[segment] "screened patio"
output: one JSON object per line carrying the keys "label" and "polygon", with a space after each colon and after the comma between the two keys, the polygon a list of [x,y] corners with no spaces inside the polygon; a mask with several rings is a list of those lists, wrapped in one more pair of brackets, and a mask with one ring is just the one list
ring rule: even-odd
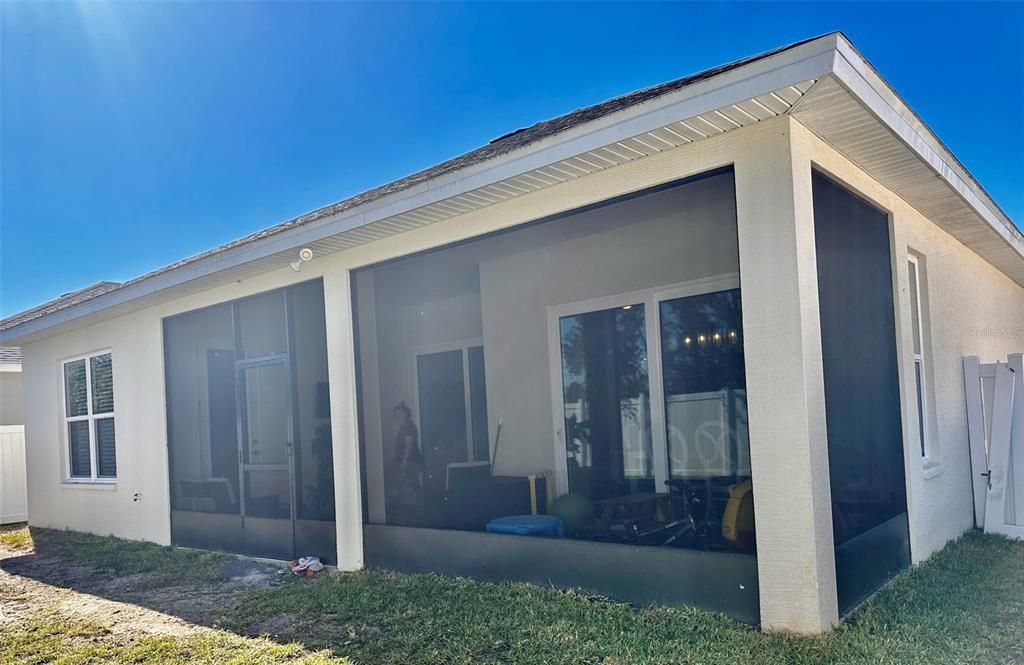
{"label": "screened patio", "polygon": [[723,170],[502,233],[367,268],[354,273],[367,564],[581,586],[636,601],[698,602],[756,621],[757,586],[734,187],[732,170]]}

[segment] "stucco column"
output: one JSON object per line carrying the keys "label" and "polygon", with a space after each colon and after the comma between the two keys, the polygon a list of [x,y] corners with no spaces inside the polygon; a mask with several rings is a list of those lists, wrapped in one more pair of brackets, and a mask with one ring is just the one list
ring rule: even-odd
{"label": "stucco column", "polygon": [[349,271],[343,267],[331,267],[323,276],[326,323],[326,338],[328,353],[328,368],[336,513],[337,555],[339,570],[357,570],[363,567],[362,517],[356,400],[355,352],[352,321],[352,303]]}
{"label": "stucco column", "polygon": [[761,620],[763,629],[810,633],[826,630],[838,621],[817,284],[816,260],[809,161],[794,154],[788,117],[777,120],[736,159],[735,171],[751,462],[755,511]]}

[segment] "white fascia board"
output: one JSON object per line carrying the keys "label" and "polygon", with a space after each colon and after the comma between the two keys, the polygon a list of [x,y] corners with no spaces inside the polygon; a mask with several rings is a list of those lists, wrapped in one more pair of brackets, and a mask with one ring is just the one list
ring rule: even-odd
{"label": "white fascia board", "polygon": [[690,117],[828,74],[834,67],[838,35],[832,34],[691,84],[679,90],[553,135],[505,155],[452,172],[338,214],[240,245],[67,308],[0,332],[0,343],[12,345],[49,328],[100,312],[217,272],[286,251],[491,184]]}
{"label": "white fascia board", "polygon": [[1021,234],[975,180],[916,115],[845,39],[841,38],[836,41],[838,54],[833,74],[853,95],[941,178],[952,189],[1009,245],[1024,259],[1024,239]]}
{"label": "white fascia board", "polygon": [[0,363],[0,373],[11,372],[21,372],[22,368],[21,364],[15,363]]}

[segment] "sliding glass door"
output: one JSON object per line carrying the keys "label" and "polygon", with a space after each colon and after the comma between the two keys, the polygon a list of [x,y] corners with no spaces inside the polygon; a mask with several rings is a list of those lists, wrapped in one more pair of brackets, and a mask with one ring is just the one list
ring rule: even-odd
{"label": "sliding glass door", "polygon": [[630,302],[625,305],[561,317],[558,322],[561,361],[562,413],[568,486],[570,490],[594,501],[601,501],[624,495],[637,495],[654,491],[654,482],[645,308],[643,304]]}
{"label": "sliding glass door", "polygon": [[[754,549],[740,293],[736,276],[726,276],[548,308],[549,316],[558,494],[573,494],[589,501],[599,527],[630,542],[750,550]],[[632,529],[633,536],[618,534],[615,530]],[[589,533],[584,536],[594,538],[605,533]]]}

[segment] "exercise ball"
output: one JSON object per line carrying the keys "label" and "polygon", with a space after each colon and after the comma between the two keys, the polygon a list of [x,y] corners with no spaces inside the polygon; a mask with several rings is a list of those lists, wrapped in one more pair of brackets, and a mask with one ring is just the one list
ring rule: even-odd
{"label": "exercise ball", "polygon": [[589,499],[581,495],[569,493],[558,497],[552,504],[550,512],[561,519],[567,532],[573,533],[593,522],[593,505]]}

